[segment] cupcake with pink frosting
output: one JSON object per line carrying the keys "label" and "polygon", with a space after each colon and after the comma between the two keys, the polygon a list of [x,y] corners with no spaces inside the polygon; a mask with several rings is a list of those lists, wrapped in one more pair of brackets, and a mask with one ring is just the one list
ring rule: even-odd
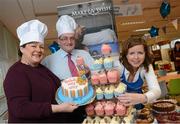
{"label": "cupcake with pink frosting", "polygon": [[105,115],[110,116],[112,116],[114,113],[115,103],[111,101],[107,101],[107,103],[106,103],[104,108],[105,112]]}
{"label": "cupcake with pink frosting", "polygon": [[92,85],[98,85],[100,83],[99,80],[99,74],[97,73],[93,73],[91,76],[91,81]]}
{"label": "cupcake with pink frosting", "polygon": [[102,54],[107,55],[111,53],[111,49],[110,45],[106,44],[102,44],[101,49]]}
{"label": "cupcake with pink frosting", "polygon": [[107,84],[108,82],[107,77],[105,71],[103,71],[99,73],[99,78],[100,84]]}
{"label": "cupcake with pink frosting", "polygon": [[108,70],[107,75],[107,76],[109,83],[117,83],[119,79],[119,72],[115,69],[110,69],[112,70]]}
{"label": "cupcake with pink frosting", "polygon": [[100,116],[104,116],[104,106],[99,102],[97,102],[95,106],[95,111],[96,115]]}
{"label": "cupcake with pink frosting", "polygon": [[86,112],[88,116],[92,116],[95,115],[94,109],[94,105],[92,104],[90,104],[86,106],[85,109]]}
{"label": "cupcake with pink frosting", "polygon": [[125,116],[125,115],[127,111],[126,107],[122,104],[119,102],[117,102],[115,109],[117,115],[121,116]]}

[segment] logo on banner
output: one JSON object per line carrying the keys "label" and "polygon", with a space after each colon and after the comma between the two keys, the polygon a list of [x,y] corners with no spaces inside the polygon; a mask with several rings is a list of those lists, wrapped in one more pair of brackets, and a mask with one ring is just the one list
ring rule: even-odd
{"label": "logo on banner", "polygon": [[86,10],[82,10],[74,11],[72,12],[72,16],[79,16],[92,15],[97,15],[102,12],[106,12],[111,10],[112,9],[111,6],[105,6],[103,7],[91,8]]}

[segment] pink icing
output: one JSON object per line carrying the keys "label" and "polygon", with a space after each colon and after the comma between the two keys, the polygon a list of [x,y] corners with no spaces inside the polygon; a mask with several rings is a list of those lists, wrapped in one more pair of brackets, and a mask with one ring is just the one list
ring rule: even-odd
{"label": "pink icing", "polygon": [[115,103],[112,103],[108,102],[105,104],[104,111],[105,109],[105,114],[109,116],[114,114]]}
{"label": "pink icing", "polygon": [[120,116],[124,116],[125,115],[127,110],[125,106],[118,102],[115,109],[116,110],[116,114]]}
{"label": "pink icing", "polygon": [[117,70],[113,69],[114,70],[110,70],[107,72],[107,76],[109,83],[116,83],[117,82],[119,78],[119,74]]}
{"label": "pink icing", "polygon": [[99,79],[101,84],[107,84],[107,77],[105,72],[103,72],[99,74]]}
{"label": "pink icing", "polygon": [[96,85],[99,84],[99,78],[98,74],[92,74],[91,79],[91,81],[92,85]]}
{"label": "pink icing", "polygon": [[85,109],[87,114],[87,115],[91,116],[94,115],[94,106],[92,104],[88,104],[90,105],[87,105]]}
{"label": "pink icing", "polygon": [[103,116],[104,114],[104,108],[102,104],[101,103],[97,103],[95,107],[95,111],[98,116]]}
{"label": "pink icing", "polygon": [[111,50],[111,49],[110,45],[106,44],[103,44],[101,48],[102,55],[103,54],[110,54]]}

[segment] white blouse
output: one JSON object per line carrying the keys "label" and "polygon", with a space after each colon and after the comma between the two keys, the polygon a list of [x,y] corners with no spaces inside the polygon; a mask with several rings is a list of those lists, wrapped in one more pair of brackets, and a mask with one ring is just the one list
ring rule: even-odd
{"label": "white blouse", "polygon": [[[148,101],[147,101],[148,103],[153,102],[160,97],[161,93],[161,90],[158,82],[157,77],[154,72],[152,65],[149,65],[149,70],[147,73],[144,68],[145,67],[140,67],[136,73],[134,78],[133,81],[134,82],[138,80],[139,75],[139,73],[143,81],[147,83],[148,89],[148,90],[145,94],[147,97]],[[130,73],[122,64],[122,63],[116,61],[114,64],[120,71],[120,75],[121,77],[125,68],[125,76],[126,80],[127,80],[130,74]]]}

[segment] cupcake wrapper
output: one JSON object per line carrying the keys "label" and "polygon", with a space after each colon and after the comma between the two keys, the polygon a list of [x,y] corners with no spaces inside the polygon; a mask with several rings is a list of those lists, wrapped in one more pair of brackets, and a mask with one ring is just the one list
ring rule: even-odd
{"label": "cupcake wrapper", "polygon": [[109,63],[104,63],[104,67],[107,69],[109,69],[113,67],[113,63],[111,62]]}
{"label": "cupcake wrapper", "polygon": [[103,94],[97,94],[96,97],[97,100],[99,100],[103,99],[104,95],[103,97]]}
{"label": "cupcake wrapper", "polygon": [[94,70],[98,70],[102,69],[102,64],[94,64],[93,66]]}
{"label": "cupcake wrapper", "polygon": [[105,94],[105,99],[112,99],[113,97],[113,93],[111,94]]}

